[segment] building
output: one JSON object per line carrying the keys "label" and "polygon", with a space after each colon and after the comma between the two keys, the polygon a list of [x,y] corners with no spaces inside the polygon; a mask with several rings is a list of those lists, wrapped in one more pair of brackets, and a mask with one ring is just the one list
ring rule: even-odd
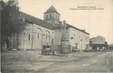
{"label": "building", "polygon": [[[14,45],[15,47],[15,42],[13,46],[13,39],[14,41],[18,39],[18,47],[20,49],[25,49],[23,50],[30,49],[36,49],[34,50],[38,49],[36,50],[42,49],[44,45],[52,45],[52,41],[53,39],[54,33],[52,29],[51,24],[46,23],[39,19],[28,15],[23,13],[21,13],[21,15],[23,19],[26,24],[24,27],[24,30],[18,34],[13,35],[10,39],[12,39],[12,49]],[[17,37],[18,35],[18,38]]]}
{"label": "building", "polygon": [[85,30],[81,30],[71,25],[67,25],[67,30],[68,40],[71,50],[77,50],[75,49],[79,50],[77,49],[81,50],[84,50],[88,48],[89,42],[89,33],[85,32]]}
{"label": "building", "polygon": [[96,36],[98,37],[94,37],[90,39],[90,47],[91,45],[92,49],[96,50],[100,50],[103,49],[101,50],[108,48],[108,45],[104,37],[100,36]]}
{"label": "building", "polygon": [[44,20],[37,18],[22,12],[20,12],[20,17],[21,17],[23,22],[25,23],[23,28],[25,29],[21,30],[17,35],[16,33],[9,37],[8,36],[10,44],[10,48],[13,48],[18,49],[16,48],[23,50],[31,49],[36,50],[40,50],[44,48],[44,46],[50,46],[51,50],[52,50],[59,53],[68,53],[73,51],[71,50],[82,49],[80,50],[85,49],[86,49],[88,44],[89,44],[89,33],[88,33],[84,30],[82,30],[71,25],[67,23],[65,22],[67,21],[60,21],[60,13],[58,12],[57,11],[54,7],[55,6],[51,6],[44,14]]}
{"label": "building", "polygon": [[109,46],[110,50],[113,50],[113,44],[112,44],[110,45]]}

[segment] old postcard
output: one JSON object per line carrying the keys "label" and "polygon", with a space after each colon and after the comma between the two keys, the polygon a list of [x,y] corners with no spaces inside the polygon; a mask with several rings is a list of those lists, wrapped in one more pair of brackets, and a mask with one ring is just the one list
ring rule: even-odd
{"label": "old postcard", "polygon": [[0,0],[0,22],[1,26],[0,30],[1,34],[1,44],[0,42],[1,48],[1,73],[112,73],[113,71],[113,0]]}

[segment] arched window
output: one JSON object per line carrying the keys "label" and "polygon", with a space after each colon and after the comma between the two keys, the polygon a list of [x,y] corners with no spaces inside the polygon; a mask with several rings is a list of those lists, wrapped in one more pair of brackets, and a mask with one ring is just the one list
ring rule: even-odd
{"label": "arched window", "polygon": [[27,37],[26,36],[26,32],[23,32],[23,38],[25,41]]}
{"label": "arched window", "polygon": [[49,15],[51,20],[52,17],[52,14]]}
{"label": "arched window", "polygon": [[42,29],[41,28],[37,28],[38,30],[38,32],[37,37],[40,38],[42,37]]}
{"label": "arched window", "polygon": [[29,33],[28,38],[29,41],[31,39],[31,35]]}
{"label": "arched window", "polygon": [[47,13],[46,18],[46,19],[50,19],[52,17],[50,16],[51,14],[48,15]]}

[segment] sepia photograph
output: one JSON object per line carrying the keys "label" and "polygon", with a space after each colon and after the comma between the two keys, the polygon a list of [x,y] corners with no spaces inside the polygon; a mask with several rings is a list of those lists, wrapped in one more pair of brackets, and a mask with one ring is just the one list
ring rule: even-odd
{"label": "sepia photograph", "polygon": [[0,47],[1,52],[0,59],[0,68],[1,72],[0,73],[113,73],[113,0],[0,0]]}

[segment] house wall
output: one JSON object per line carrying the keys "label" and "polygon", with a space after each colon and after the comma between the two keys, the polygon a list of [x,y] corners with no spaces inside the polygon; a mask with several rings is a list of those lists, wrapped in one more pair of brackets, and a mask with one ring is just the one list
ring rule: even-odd
{"label": "house wall", "polygon": [[76,29],[69,27],[71,28],[68,28],[69,37],[68,40],[69,38],[69,43],[73,49],[86,49],[88,44],[89,44],[89,35],[83,32]]}

